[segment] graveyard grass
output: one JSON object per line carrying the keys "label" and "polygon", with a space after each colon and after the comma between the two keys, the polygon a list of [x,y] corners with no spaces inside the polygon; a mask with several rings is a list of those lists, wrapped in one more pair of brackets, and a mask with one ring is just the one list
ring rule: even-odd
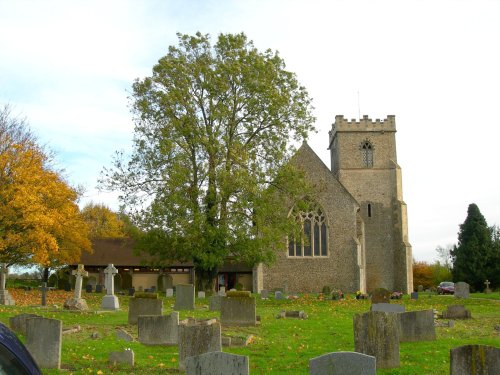
{"label": "graveyard grass", "polygon": [[[316,295],[302,295],[298,300],[260,300],[257,296],[257,313],[261,318],[261,324],[256,327],[234,328],[223,328],[223,335],[243,337],[254,335],[253,341],[246,347],[223,347],[224,352],[249,356],[250,374],[308,374],[308,363],[310,359],[329,352],[354,350],[353,314],[369,311],[370,302],[366,300],[355,300],[352,295],[345,300],[335,301],[318,299]],[[40,303],[40,292],[9,289],[16,302],[17,306],[0,306],[0,320],[8,326],[9,317],[22,313],[31,313],[62,320],[64,329],[80,325],[81,331],[63,335],[61,364],[65,374],[149,374],[178,373],[178,347],[146,346],[137,342],[137,327],[126,324],[129,297],[119,296],[121,311],[99,313],[102,294],[82,294],[92,311],[86,312],[70,312],[60,310],[64,300],[72,294],[61,291],[50,291],[48,295],[48,308],[32,307]],[[436,327],[437,341],[400,344],[400,368],[379,370],[377,374],[449,374],[449,352],[451,348],[469,344],[481,344],[500,347],[500,332],[495,330],[495,326],[500,324],[500,304],[498,292],[489,295],[472,294],[469,300],[457,300],[453,296],[421,295],[419,300],[402,299],[391,303],[404,303],[407,311],[437,309],[440,313],[451,304],[464,304],[474,317],[469,320],[456,320],[453,328]],[[113,351],[120,351],[130,347],[135,353],[135,367],[132,371],[128,366],[113,366],[108,363],[108,354]],[[180,319],[192,316],[200,319],[216,317],[220,319],[220,312],[207,311],[208,298],[196,300],[196,311],[180,311]],[[290,318],[275,319],[280,310],[304,310],[308,315],[307,321]],[[116,329],[124,329],[133,335],[136,341],[128,342],[115,338]],[[169,314],[175,302],[174,298],[163,298],[164,314]],[[57,370],[44,370],[44,374],[57,374]],[[94,332],[100,333],[97,339],[90,338]],[[56,310],[53,305],[60,306]],[[23,342],[25,337],[19,336]]]}

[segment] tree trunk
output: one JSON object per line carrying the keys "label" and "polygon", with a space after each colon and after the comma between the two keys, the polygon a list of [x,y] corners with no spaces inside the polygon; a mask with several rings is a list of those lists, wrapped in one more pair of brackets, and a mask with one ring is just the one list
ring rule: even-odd
{"label": "tree trunk", "polygon": [[215,283],[218,273],[218,269],[207,270],[203,270],[199,268],[195,268],[196,282],[196,290],[199,291],[215,292],[215,287],[216,283]]}
{"label": "tree trunk", "polygon": [[48,267],[44,267],[42,281],[43,282],[49,283],[48,282],[50,268]]}

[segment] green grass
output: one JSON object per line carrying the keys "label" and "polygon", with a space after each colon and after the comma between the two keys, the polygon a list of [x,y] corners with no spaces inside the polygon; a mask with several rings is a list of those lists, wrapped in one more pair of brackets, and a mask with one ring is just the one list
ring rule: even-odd
{"label": "green grass", "polygon": [[[313,296],[303,297],[297,300],[257,300],[257,314],[261,316],[260,327],[222,329],[225,335],[238,336],[255,335],[255,341],[247,347],[233,348],[224,347],[222,351],[249,356],[251,374],[308,374],[308,363],[311,358],[333,351],[354,351],[353,314],[369,311],[370,301],[362,300],[322,301]],[[80,374],[127,374],[132,372],[138,374],[157,374],[177,372],[178,362],[177,347],[146,346],[136,342],[129,343],[115,338],[115,329],[123,328],[137,337],[137,327],[127,325],[128,297],[120,297],[121,311],[101,313],[90,312],[80,313],[31,307],[5,306],[0,307],[0,320],[8,325],[8,317],[24,312],[36,313],[47,317],[61,319],[65,328],[80,324],[82,331],[63,336],[62,364],[67,373]],[[469,300],[457,300],[451,296],[422,296],[416,301],[407,299],[392,302],[405,304],[407,311],[430,309],[436,309],[441,313],[449,304],[458,303],[463,304],[471,311],[473,319],[456,321],[453,328],[436,327],[437,340],[432,342],[400,343],[400,368],[388,370],[379,370],[377,374],[449,374],[449,352],[451,348],[468,344],[482,344],[500,347],[500,334],[493,328],[500,323],[500,305],[498,293],[483,296],[474,293]],[[135,353],[136,367],[132,370],[125,367],[111,366],[106,362],[110,351],[119,351],[130,347]],[[191,316],[198,318],[220,317],[219,313],[207,311],[208,299],[197,300],[197,310],[180,312],[181,319]],[[281,309],[292,310],[304,310],[309,316],[308,320],[286,319],[276,319],[276,315]],[[101,295],[84,295],[91,309],[99,309]],[[164,303],[164,314],[172,312],[173,298],[162,298]],[[44,374],[55,374],[60,372],[46,369]],[[98,340],[90,337],[93,332],[99,332]]]}

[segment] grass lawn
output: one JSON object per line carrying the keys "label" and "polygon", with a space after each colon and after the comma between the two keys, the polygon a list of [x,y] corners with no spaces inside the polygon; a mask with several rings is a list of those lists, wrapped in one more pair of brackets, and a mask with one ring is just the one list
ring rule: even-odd
{"label": "grass lawn", "polygon": [[[308,359],[333,351],[354,351],[353,324],[353,314],[369,311],[370,301],[355,299],[351,296],[341,301],[318,300],[314,295],[305,295],[296,300],[257,300],[257,313],[261,318],[261,326],[238,329],[223,329],[223,335],[240,336],[255,335],[253,342],[247,347],[222,347],[225,352],[250,356],[250,374],[308,374]],[[120,297],[121,311],[98,313],[102,295],[82,293],[92,312],[72,312],[60,310],[62,303],[71,294],[63,291],[50,291],[48,300],[49,308],[36,307],[40,300],[40,292],[9,289],[16,302],[17,306],[0,306],[0,321],[7,325],[10,316],[28,312],[62,320],[65,329],[78,324],[82,327],[80,332],[63,335],[62,364],[65,373],[80,374],[164,374],[177,372],[178,360],[177,347],[146,346],[136,342],[127,342],[116,339],[115,331],[121,327],[137,337],[137,327],[127,325],[128,297]],[[377,374],[449,374],[449,352],[451,348],[468,344],[482,344],[500,347],[500,332],[495,330],[495,326],[500,324],[500,299],[498,293],[486,295],[472,294],[470,299],[457,301],[453,296],[428,296],[423,293],[417,301],[406,298],[392,302],[405,304],[406,311],[436,309],[441,313],[448,305],[456,303],[464,304],[472,313],[472,320],[456,320],[453,328],[436,327],[437,340],[432,342],[400,343],[400,365],[398,369],[378,370]],[[107,361],[109,352],[119,351],[130,347],[135,353],[136,366],[133,370],[118,366],[110,366]],[[197,300],[197,310],[180,312],[180,320],[189,316],[199,318],[220,317],[220,313],[207,311],[208,299]],[[305,311],[309,316],[307,320],[286,319],[275,319],[281,309]],[[163,298],[165,314],[170,314],[174,302],[174,298]],[[90,338],[93,332],[99,332],[99,339]],[[44,374],[56,374],[60,371],[45,370]]]}

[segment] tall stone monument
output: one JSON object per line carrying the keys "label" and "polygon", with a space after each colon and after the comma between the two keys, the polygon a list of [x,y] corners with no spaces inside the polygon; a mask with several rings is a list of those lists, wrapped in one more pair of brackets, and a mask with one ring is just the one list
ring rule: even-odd
{"label": "tall stone monument", "polygon": [[3,305],[15,305],[15,301],[14,300],[11,296],[6,288],[6,281],[8,273],[8,268],[6,263],[2,263],[1,265],[0,276],[0,304]]}
{"label": "tall stone monument", "polygon": [[76,270],[72,270],[72,275],[76,275],[75,289],[74,293],[74,297],[69,298],[65,301],[64,306],[65,309],[74,310],[79,310],[84,311],[89,309],[85,299],[81,298],[82,285],[83,277],[88,277],[88,272],[84,270],[84,264],[79,264]]}
{"label": "tall stone monument", "polygon": [[119,309],[119,301],[116,295],[114,295],[114,277],[119,271],[112,265],[114,264],[109,264],[107,268],[104,271],[105,277],[105,281],[106,295],[102,298],[101,308],[107,310],[115,310]]}

